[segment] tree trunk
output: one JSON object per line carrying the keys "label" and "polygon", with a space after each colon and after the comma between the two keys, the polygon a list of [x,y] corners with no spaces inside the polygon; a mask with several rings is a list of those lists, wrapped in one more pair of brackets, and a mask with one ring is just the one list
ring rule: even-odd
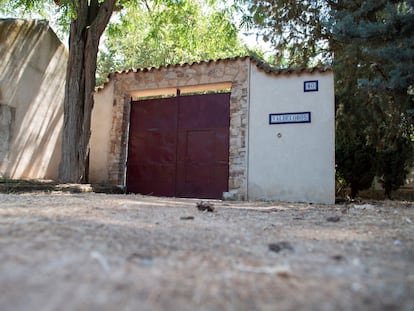
{"label": "tree trunk", "polygon": [[76,183],[87,182],[87,163],[88,159],[91,121],[91,114],[94,100],[93,97],[95,86],[95,75],[99,40],[108,23],[114,9],[116,0],[105,0],[102,4],[97,0],[91,0],[88,6],[88,1],[82,0],[77,0],[73,2],[76,9],[76,19],[72,19],[70,28],[69,51],[69,56],[66,80],[64,106],[64,118],[62,142],[62,151],[59,175],[60,181]]}

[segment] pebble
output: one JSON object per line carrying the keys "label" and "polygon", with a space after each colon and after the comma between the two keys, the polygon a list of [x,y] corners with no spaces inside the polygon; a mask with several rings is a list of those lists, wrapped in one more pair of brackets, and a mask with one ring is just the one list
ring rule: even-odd
{"label": "pebble", "polygon": [[179,218],[181,219],[179,220],[194,220],[194,216],[183,216]]}
{"label": "pebble", "polygon": [[270,243],[268,246],[270,251],[276,252],[277,253],[283,250],[288,250],[293,251],[294,249],[292,245],[289,242],[283,241],[276,243]]}
{"label": "pebble", "polygon": [[214,212],[214,205],[212,203],[205,201],[199,201],[201,202],[197,202],[196,205],[197,209],[201,211]]}
{"label": "pebble", "polygon": [[329,218],[328,216],[326,220],[329,222],[338,222],[340,221],[340,217],[338,216],[330,216]]}
{"label": "pebble", "polygon": [[402,242],[401,241],[397,239],[398,240],[394,240],[393,244],[396,246],[401,246],[402,244]]}
{"label": "pebble", "polygon": [[354,208],[357,209],[362,209],[366,210],[364,209],[368,210],[375,209],[375,206],[370,204],[368,204],[356,205],[355,203]]}

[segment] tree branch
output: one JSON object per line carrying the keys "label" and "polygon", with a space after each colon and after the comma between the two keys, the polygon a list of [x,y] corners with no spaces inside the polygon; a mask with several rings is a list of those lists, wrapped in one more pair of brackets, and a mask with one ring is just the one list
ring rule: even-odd
{"label": "tree branch", "polygon": [[147,9],[149,15],[152,20],[152,10],[147,0],[144,0],[144,3]]}
{"label": "tree branch", "polygon": [[106,27],[112,14],[115,9],[115,6],[116,0],[105,0],[99,7],[99,9],[94,20],[93,20],[91,24],[91,28],[95,30],[95,34],[94,35],[99,39]]}

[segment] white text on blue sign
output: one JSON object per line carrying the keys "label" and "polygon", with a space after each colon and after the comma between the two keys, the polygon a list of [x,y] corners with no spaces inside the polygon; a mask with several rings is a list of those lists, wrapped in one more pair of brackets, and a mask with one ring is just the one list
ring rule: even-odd
{"label": "white text on blue sign", "polygon": [[304,92],[317,92],[318,90],[318,80],[315,80],[311,81],[304,81]]}
{"label": "white text on blue sign", "polygon": [[311,121],[311,112],[300,112],[298,113],[281,113],[269,114],[269,124],[280,124],[299,123],[310,123]]}

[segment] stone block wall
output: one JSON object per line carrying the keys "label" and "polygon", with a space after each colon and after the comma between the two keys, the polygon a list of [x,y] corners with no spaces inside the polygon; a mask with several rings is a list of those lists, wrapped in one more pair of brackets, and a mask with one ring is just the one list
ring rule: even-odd
{"label": "stone block wall", "polygon": [[139,91],[146,90],[172,88],[179,89],[183,87],[227,82],[231,83],[230,112],[229,188],[232,198],[242,200],[247,198],[247,151],[249,90],[250,57],[240,57],[238,58],[221,60],[148,69],[115,73],[110,76],[110,83],[114,84],[112,126],[109,139],[108,175],[110,184],[125,185],[127,152],[130,105],[133,94]]}

